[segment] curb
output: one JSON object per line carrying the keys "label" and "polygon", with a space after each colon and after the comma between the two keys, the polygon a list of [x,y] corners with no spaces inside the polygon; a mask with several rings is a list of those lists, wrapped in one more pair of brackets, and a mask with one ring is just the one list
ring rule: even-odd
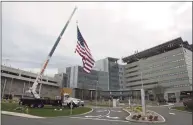
{"label": "curb", "polygon": [[9,115],[14,116],[16,116],[28,118],[46,118],[44,117],[34,116],[32,115],[21,113],[12,112],[6,111],[1,111],[1,114]]}
{"label": "curb", "polygon": [[[72,115],[66,116],[62,116],[48,117],[43,117],[35,116],[23,113],[11,112],[5,111],[1,111],[1,114],[9,115],[13,116],[17,116],[27,118],[53,118],[66,117],[76,116],[83,115],[90,113],[93,111],[93,108],[90,109],[92,110],[81,114]],[[89,106],[88,108],[90,108]]]}
{"label": "curb", "polygon": [[67,117],[71,117],[84,115],[92,112],[93,110],[93,108],[89,107],[86,107],[91,109],[92,110],[81,114],[70,115],[66,116],[61,116],[49,117],[43,117],[46,118],[54,118]]}
{"label": "curb", "polygon": [[[70,116],[74,116],[85,115],[90,113],[93,112],[93,108],[89,107],[87,108],[91,108],[91,111],[86,112],[81,114],[74,115],[70,115]],[[67,115],[66,117],[68,117]]]}
{"label": "curb", "polygon": [[[128,113],[130,117],[131,113],[129,111],[123,108],[122,110]],[[127,117],[128,117],[128,116],[127,115]]]}
{"label": "curb", "polygon": [[161,117],[162,117],[163,121],[140,121],[132,120],[128,117],[130,117],[132,113],[125,109],[122,109],[125,111],[129,113],[130,115],[125,118],[127,121],[139,123],[164,123],[166,121],[164,117],[161,115],[151,110],[146,110],[149,111],[153,112]]}
{"label": "curb", "polygon": [[127,121],[131,121],[127,119],[129,118],[131,114],[128,110],[124,109],[121,109],[128,113],[130,114],[125,118]]}
{"label": "curb", "polygon": [[151,110],[148,110],[152,112],[153,112],[161,117],[163,117],[161,118],[165,121],[155,121],[155,123],[164,123],[166,121],[164,117],[156,112]]}
{"label": "curb", "polygon": [[175,111],[187,113],[192,114],[192,112],[179,110],[177,109],[172,109],[172,108],[169,110],[174,110]]}

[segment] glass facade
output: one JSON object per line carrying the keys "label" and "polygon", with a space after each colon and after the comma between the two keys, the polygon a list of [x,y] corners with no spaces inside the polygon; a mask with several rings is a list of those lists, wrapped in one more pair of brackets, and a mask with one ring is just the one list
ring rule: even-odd
{"label": "glass facade", "polygon": [[[93,70],[92,69],[91,73],[86,73],[81,66],[77,66],[73,67],[70,67],[66,68],[66,72],[68,76],[68,83],[69,87],[73,88],[86,89],[91,90],[95,90],[97,86],[97,89],[103,90],[107,90],[108,88],[108,74],[106,72]],[[72,87],[72,84],[76,84],[74,85]],[[76,78],[76,80],[73,79]],[[73,72],[75,73],[72,73]],[[73,75],[74,74],[76,75]]]}

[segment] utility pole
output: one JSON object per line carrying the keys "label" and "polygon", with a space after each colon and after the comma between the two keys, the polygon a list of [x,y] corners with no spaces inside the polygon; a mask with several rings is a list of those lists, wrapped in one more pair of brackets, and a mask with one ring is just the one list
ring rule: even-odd
{"label": "utility pole", "polygon": [[97,106],[97,88],[98,80],[96,83],[96,87],[95,91],[96,90],[95,96],[96,104],[96,108]]}
{"label": "utility pole", "polygon": [[97,76],[96,89],[96,108],[97,106],[97,89],[98,91],[97,87],[98,89],[99,80],[99,76],[100,70],[97,75]]}

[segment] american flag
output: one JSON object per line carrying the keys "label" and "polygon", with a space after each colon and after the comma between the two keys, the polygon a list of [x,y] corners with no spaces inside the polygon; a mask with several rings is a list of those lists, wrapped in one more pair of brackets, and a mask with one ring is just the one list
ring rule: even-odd
{"label": "american flag", "polygon": [[89,48],[81,33],[80,32],[79,28],[77,26],[77,40],[78,38],[77,45],[75,50],[75,54],[77,51],[78,53],[82,58],[83,66],[84,71],[88,73],[90,73],[92,68],[93,68],[95,62],[93,58]]}

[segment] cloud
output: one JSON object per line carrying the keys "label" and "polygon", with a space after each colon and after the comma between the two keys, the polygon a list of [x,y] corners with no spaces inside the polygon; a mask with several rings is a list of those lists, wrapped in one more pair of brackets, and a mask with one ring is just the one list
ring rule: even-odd
{"label": "cloud", "polygon": [[110,56],[111,57],[119,58],[133,54],[135,50],[141,51],[181,36],[185,40],[192,44],[192,6],[191,2],[153,2],[138,2],[134,3],[130,2],[126,3],[117,3],[92,2],[87,3],[83,2],[82,3],[68,2],[55,3],[51,2],[37,2],[39,3],[31,2],[24,2],[12,3],[2,3],[2,49],[3,63],[5,63],[5,59],[11,59],[7,62],[14,67],[30,69],[36,68],[36,69],[40,68],[69,17],[76,4],[78,6],[78,10],[73,17],[53,55],[47,69],[56,69],[57,68],[75,65],[82,65],[81,58],[76,54],[74,52],[76,45],[76,26],[76,22],[78,19],[78,25],[83,36],[87,42],[95,59],[96,60]]}

